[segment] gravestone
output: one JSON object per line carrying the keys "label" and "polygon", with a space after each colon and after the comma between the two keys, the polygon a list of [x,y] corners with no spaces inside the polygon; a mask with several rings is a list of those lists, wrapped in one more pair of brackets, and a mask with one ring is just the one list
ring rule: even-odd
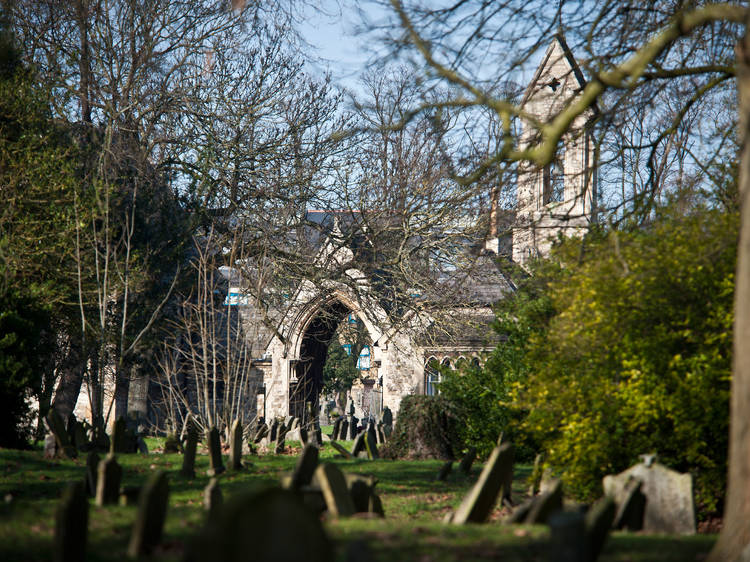
{"label": "gravestone", "polygon": [[58,455],[58,447],[57,440],[54,434],[50,432],[46,434],[44,442],[44,459],[55,459]]}
{"label": "gravestone", "polygon": [[124,418],[119,417],[113,425],[112,433],[110,439],[110,454],[115,454],[126,453],[125,440],[125,432],[126,426]]}
{"label": "gravestone", "polygon": [[76,420],[75,425],[73,431],[73,444],[76,449],[80,451],[86,451],[90,450],[91,446],[86,436],[86,432],[82,423]]}
{"label": "gravestone", "polygon": [[366,436],[366,432],[362,432],[357,435],[354,441],[351,454],[354,458],[358,457],[361,452],[366,452],[366,447],[365,442]]}
{"label": "gravestone", "polygon": [[598,558],[604,546],[613,522],[615,516],[616,508],[613,498],[606,496],[596,502],[588,511],[585,518],[585,523],[586,541],[589,547],[589,560],[592,562]]}
{"label": "gravestone", "polygon": [[317,467],[315,474],[315,480],[319,485],[323,494],[328,512],[334,517],[347,517],[353,515],[355,511],[354,505],[346,483],[345,477],[337,467],[332,464],[326,463]]}
{"label": "gravestone", "polygon": [[334,559],[334,551],[319,519],[294,492],[277,488],[268,488],[260,491],[241,494],[225,504],[215,521],[210,521],[204,531],[185,552],[185,562],[243,562],[249,559],[279,562],[329,562]]}
{"label": "gravestone", "polygon": [[75,482],[66,487],[56,510],[54,544],[54,561],[59,562],[79,562],[85,559],[86,546],[87,540],[89,505],[85,487],[83,482]]}
{"label": "gravestone", "polygon": [[100,458],[96,452],[92,451],[88,453],[86,461],[86,477],[85,475],[86,490],[90,497],[95,497],[97,491],[98,469]]}
{"label": "gravestone", "polygon": [[179,453],[180,449],[180,440],[174,433],[170,433],[166,436],[163,448],[163,454],[172,454]]}
{"label": "gravestone", "polygon": [[142,490],[142,486],[127,486],[121,488],[119,498],[119,504],[122,506],[132,506],[137,505],[140,498],[140,495]]}
{"label": "gravestone", "polygon": [[352,457],[351,453],[338,443],[334,441],[331,441],[330,444],[333,448],[343,456],[348,459]]}
{"label": "gravestone", "polygon": [[622,497],[622,501],[617,505],[617,509],[613,525],[613,529],[626,529],[630,531],[640,531],[643,527],[643,520],[646,503],[646,496],[641,492],[642,482],[636,479],[631,479],[626,485]]}
{"label": "gravestone", "polygon": [[243,427],[240,422],[239,418],[236,418],[231,427],[230,456],[230,466],[232,470],[242,470],[242,453],[243,431]]}
{"label": "gravestone", "polygon": [[303,486],[310,485],[318,465],[319,449],[311,443],[304,447],[304,448],[297,461],[291,480],[290,488],[295,491],[299,490]]}
{"label": "gravestone", "polygon": [[472,465],[476,457],[477,453],[476,447],[470,447],[466,452],[462,458],[459,464],[458,470],[465,475],[469,475],[471,470]]}
{"label": "gravestone", "polygon": [[530,478],[530,482],[528,496],[534,496],[540,491],[540,487],[542,474],[542,467],[543,455],[539,452],[535,457],[533,468]]}
{"label": "gravestone", "polygon": [[280,423],[278,419],[274,418],[271,423],[269,428],[268,437],[269,442],[275,442],[277,439],[278,431]]}
{"label": "gravestone", "polygon": [[588,542],[586,538],[584,515],[579,511],[560,511],[549,518],[550,536],[549,544],[550,548],[549,557],[550,562],[589,562],[590,558]]}
{"label": "gravestone", "polygon": [[168,502],[169,488],[166,471],[157,471],[151,475],[141,491],[136,519],[134,524],[128,549],[128,554],[132,559],[151,554],[161,540],[165,521]]}
{"label": "gravestone", "polygon": [[383,445],[386,443],[387,439],[385,435],[383,423],[379,422],[377,425],[376,430],[378,445]]}
{"label": "gravestone", "polygon": [[504,483],[508,481],[507,472],[513,472],[513,447],[507,443],[494,449],[475,484],[451,518],[451,522],[456,524],[475,523],[481,523],[485,521],[494,507],[498,495]]}
{"label": "gravestone", "polygon": [[347,418],[348,424],[347,440],[354,440],[357,436],[358,433],[357,428],[359,420],[355,416],[351,415]]}
{"label": "gravestone", "polygon": [[186,430],[186,438],[183,450],[183,460],[180,475],[185,478],[190,479],[195,479],[195,462],[198,439],[198,430],[194,423],[191,422]]}
{"label": "gravestone", "polygon": [[393,429],[393,416],[392,412],[389,407],[386,406],[382,413],[382,420],[383,428],[386,439],[390,437]]}
{"label": "gravestone", "polygon": [[447,477],[450,473],[452,469],[453,461],[446,461],[442,466],[436,478],[437,481],[445,481]]}
{"label": "gravestone", "polygon": [[98,467],[96,497],[96,505],[101,506],[109,504],[116,504],[119,498],[120,486],[122,475],[122,469],[116,460],[115,455],[109,454],[106,458],[100,461]]}
{"label": "gravestone", "polygon": [[377,441],[374,424],[370,423],[366,432],[362,432],[365,434],[365,445],[369,460],[374,460],[379,458],[377,446]]}
{"label": "gravestone", "polygon": [[269,434],[269,427],[263,422],[259,427],[257,431],[253,440],[256,445],[265,437]]}
{"label": "gravestone", "polygon": [[557,479],[552,488],[531,499],[527,504],[520,506],[518,511],[513,514],[511,521],[528,524],[546,524],[551,516],[557,512],[563,509],[562,483]]}
{"label": "gravestone", "polygon": [[604,476],[603,485],[605,494],[614,498],[616,504],[622,504],[629,479],[635,479],[641,482],[641,491],[646,499],[643,520],[643,531],[649,533],[695,535],[696,525],[692,475],[676,472],[657,462],[651,457],[647,457],[644,462],[638,464],[617,475]]}
{"label": "gravestone", "polygon": [[284,425],[280,425],[277,431],[277,436],[274,447],[274,453],[278,455],[284,453],[285,449],[286,428]]}
{"label": "gravestone", "polygon": [[343,419],[341,423],[338,439],[341,440],[348,440],[349,423],[347,419]]}
{"label": "gravestone", "polygon": [[223,495],[219,486],[218,480],[215,477],[210,479],[208,485],[204,488],[203,501],[203,506],[210,519],[214,519],[217,515],[223,504]]}
{"label": "gravestone", "polygon": [[76,457],[76,451],[70,441],[63,421],[59,414],[54,408],[50,408],[45,419],[50,432],[54,435],[57,446],[57,456],[71,459]]}
{"label": "gravestone", "polygon": [[209,451],[209,460],[210,466],[206,474],[211,477],[216,476],[224,472],[226,469],[223,464],[223,460],[221,450],[220,435],[218,429],[213,425],[209,430],[207,436],[207,443]]}
{"label": "gravestone", "polygon": [[343,420],[339,415],[334,422],[331,436],[333,441],[340,439],[339,434]]}
{"label": "gravestone", "polygon": [[374,476],[366,476],[358,474],[346,474],[345,476],[346,484],[353,503],[355,512],[369,512],[371,507],[371,499],[375,492],[375,487],[378,481]]}

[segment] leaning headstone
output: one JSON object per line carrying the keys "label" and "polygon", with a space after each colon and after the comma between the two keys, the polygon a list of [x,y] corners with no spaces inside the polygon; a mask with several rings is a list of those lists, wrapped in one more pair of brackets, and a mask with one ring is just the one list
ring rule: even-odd
{"label": "leaning headstone", "polygon": [[85,480],[87,493],[92,497],[95,497],[97,491],[98,469],[100,458],[96,452],[93,451],[88,453],[86,461],[86,475]]}
{"label": "leaning headstone", "polygon": [[589,510],[586,515],[585,520],[586,541],[589,546],[589,555],[591,561],[595,561],[603,549],[615,516],[616,508],[614,500],[610,497],[605,496],[594,504]]}
{"label": "leaning headstone", "polygon": [[133,558],[141,557],[152,553],[161,540],[167,509],[169,490],[167,475],[165,471],[159,471],[152,474],[141,491],[136,519],[134,524],[128,549],[128,555]]}
{"label": "leaning headstone", "polygon": [[280,423],[278,419],[274,418],[271,423],[269,428],[268,437],[269,442],[273,442],[277,440],[277,435]]}
{"label": "leaning headstone", "polygon": [[340,431],[343,419],[342,419],[339,415],[334,422],[331,436],[333,441],[340,439],[339,435],[339,431]]}
{"label": "leaning headstone", "polygon": [[125,453],[125,433],[126,425],[124,417],[119,417],[113,425],[112,433],[110,439],[110,454],[114,454]]}
{"label": "leaning headstone", "polygon": [[365,442],[366,436],[366,432],[361,432],[354,440],[353,446],[351,454],[354,458],[358,457],[361,452],[366,452],[366,447]]}
{"label": "leaning headstone", "polygon": [[190,479],[195,479],[195,462],[198,439],[198,430],[194,423],[190,423],[186,430],[186,438],[183,450],[183,458],[180,475],[185,478]]}
{"label": "leaning headstone", "polygon": [[504,482],[508,481],[506,473],[513,471],[513,447],[509,444],[505,444],[494,449],[474,486],[466,496],[459,507],[453,515],[451,521],[456,524],[475,523],[482,523],[486,520],[494,506]]}
{"label": "leaning headstone", "polygon": [[225,504],[216,520],[210,523],[204,532],[186,551],[184,562],[201,562],[208,560],[215,562],[235,562],[249,559],[288,562],[329,562],[334,559],[333,547],[324,530],[319,517],[306,506],[298,495],[290,491],[277,488],[269,488],[256,492],[252,492],[236,496]]}
{"label": "leaning headstone", "polygon": [[471,468],[476,457],[477,453],[476,447],[470,447],[466,452],[462,458],[459,464],[458,468],[460,472],[466,475],[470,474]]}
{"label": "leaning headstone", "polygon": [[604,476],[603,485],[605,494],[614,498],[616,504],[622,504],[627,484],[631,478],[642,482],[641,491],[646,496],[646,501],[643,520],[643,531],[648,533],[671,534],[692,534],[696,532],[695,511],[692,476],[688,474],[681,474],[668,468],[649,457],[642,462],[617,475]]}
{"label": "leaning headstone", "polygon": [[374,424],[371,423],[365,433],[365,445],[368,456],[370,460],[378,459],[379,457],[377,446],[377,442]]}
{"label": "leaning headstone", "polygon": [[546,524],[551,515],[563,509],[562,483],[558,480],[552,489],[537,496],[532,500],[532,504],[523,522],[527,524]]}
{"label": "leaning headstone", "polygon": [[613,529],[626,529],[630,531],[640,531],[643,527],[643,520],[646,503],[646,496],[641,492],[642,482],[636,479],[631,479],[626,485],[623,492],[622,501],[617,505],[617,509],[613,523]]}
{"label": "leaning headstone", "polygon": [[215,478],[211,478],[207,486],[205,487],[203,497],[203,506],[205,511],[207,512],[210,519],[214,519],[217,515],[223,503],[223,495],[219,486],[218,480]]}
{"label": "leaning headstone", "polygon": [[76,452],[70,441],[63,421],[59,414],[54,408],[50,408],[45,419],[50,432],[54,435],[57,445],[57,455],[72,459],[76,457]]}
{"label": "leaning headstone", "polygon": [[348,425],[347,440],[354,440],[357,436],[357,432],[358,434],[357,428],[359,420],[355,416],[351,415],[348,418]]}
{"label": "leaning headstone", "polygon": [[253,440],[254,444],[260,443],[261,440],[268,435],[269,431],[269,427],[264,423],[259,426],[257,431]]}
{"label": "leaning headstone", "polygon": [[436,478],[437,481],[445,481],[447,477],[450,473],[452,469],[453,461],[448,461],[443,464]]}
{"label": "leaning headstone", "polygon": [[298,459],[292,477],[290,487],[293,490],[298,490],[303,486],[310,484],[318,464],[319,450],[315,445],[308,444],[303,450]]}
{"label": "leaning headstone", "polygon": [[344,517],[351,516],[355,511],[354,505],[346,483],[345,478],[339,469],[333,464],[326,463],[318,466],[315,472],[315,478],[320,487],[324,497],[328,511],[333,517]]}
{"label": "leaning headstone", "polygon": [[85,487],[83,482],[77,482],[69,485],[64,491],[56,512],[54,561],[59,562],[77,562],[85,559],[89,505]]}
{"label": "leaning headstone", "polygon": [[96,505],[101,506],[109,504],[116,504],[119,498],[120,486],[122,475],[122,469],[116,460],[115,456],[111,454],[99,462],[97,478]]}
{"label": "leaning headstone", "polygon": [[549,544],[550,548],[549,558],[550,562],[590,562],[589,543],[586,538],[584,516],[580,511],[560,511],[549,518],[550,536]]}
{"label": "leaning headstone", "polygon": [[234,421],[231,427],[230,456],[230,466],[232,470],[242,470],[242,460],[243,427],[238,417]]}
{"label": "leaning headstone", "polygon": [[533,468],[530,478],[530,482],[528,495],[533,497],[540,491],[540,487],[542,474],[542,463],[543,455],[539,452],[535,457]]}
{"label": "leaning headstone", "polygon": [[352,457],[351,453],[338,443],[334,441],[331,441],[330,444],[335,450],[343,456],[348,459]]}
{"label": "leaning headstone", "polygon": [[348,420],[344,419],[343,419],[340,427],[338,439],[341,440],[348,440],[348,436],[349,424]]}
{"label": "leaning headstone", "polygon": [[355,512],[369,512],[371,509],[372,497],[375,493],[375,487],[378,481],[375,477],[356,474],[346,474],[345,478],[348,490],[352,500]]}
{"label": "leaning headstone", "polygon": [[277,431],[277,436],[274,448],[274,453],[278,455],[284,453],[285,451],[286,428],[282,424]]}
{"label": "leaning headstone", "polygon": [[211,477],[216,476],[224,472],[226,469],[223,464],[223,460],[221,450],[220,435],[218,429],[213,425],[209,430],[207,436],[207,441],[209,452],[209,462],[210,466],[206,474]]}

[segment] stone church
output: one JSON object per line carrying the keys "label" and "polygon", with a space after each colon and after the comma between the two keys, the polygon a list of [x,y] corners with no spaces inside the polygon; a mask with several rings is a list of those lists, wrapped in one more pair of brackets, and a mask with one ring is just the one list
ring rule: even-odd
{"label": "stone church", "polygon": [[[263,351],[253,364],[258,382],[257,415],[266,418],[291,415],[304,418],[308,407],[318,412],[326,347],[341,322],[359,324],[369,339],[358,359],[361,376],[351,392],[350,400],[354,403],[357,417],[376,416],[385,406],[397,413],[401,399],[408,394],[436,394],[439,375],[436,365],[451,367],[462,361],[481,363],[483,354],[498,343],[489,326],[493,318],[492,305],[514,289],[512,282],[497,267],[497,259],[511,259],[522,266],[536,257],[546,255],[558,236],[581,236],[595,219],[597,181],[594,145],[589,125],[596,109],[576,120],[561,144],[552,163],[541,169],[526,165],[518,170],[516,211],[502,216],[503,226],[493,225],[479,269],[462,281],[462,290],[470,295],[461,306],[450,309],[447,314],[456,320],[456,333],[430,333],[434,323],[430,317],[412,318],[406,330],[403,322],[394,321],[379,302],[368,296],[368,281],[362,272],[353,269],[347,273],[358,283],[350,284],[331,283],[322,287],[311,282],[302,282],[284,310],[278,312],[274,331],[261,326],[255,319],[256,312],[248,302],[241,309],[249,335]],[[555,36],[523,96],[522,109],[543,123],[572,100],[585,85],[584,78],[563,38]],[[329,242],[321,244],[319,257],[336,264],[345,264],[352,250]],[[521,148],[535,141],[535,129],[522,122]],[[230,295],[241,294],[241,279],[230,277]],[[501,248],[509,248],[504,257]]]}

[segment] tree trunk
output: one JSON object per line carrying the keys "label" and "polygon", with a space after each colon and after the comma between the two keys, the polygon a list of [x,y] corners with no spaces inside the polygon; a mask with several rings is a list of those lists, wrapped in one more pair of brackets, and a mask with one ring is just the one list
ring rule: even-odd
{"label": "tree trunk", "polygon": [[67,354],[60,367],[60,379],[55,394],[52,405],[64,420],[74,409],[79,396],[83,380],[84,370],[85,363],[81,356],[81,351],[75,344],[71,344]]}
{"label": "tree trunk", "polygon": [[128,371],[128,367],[124,365],[119,365],[117,369],[115,381],[114,406],[114,419],[125,418],[127,416],[129,392],[130,388],[130,375]]}
{"label": "tree trunk", "polygon": [[750,559],[750,415],[750,304],[750,22],[747,22],[745,36],[737,46],[737,74],[740,152],[739,189],[741,224],[739,237],[735,286],[733,350],[733,373],[731,387],[729,459],[728,482],[723,527],[719,538],[709,558],[709,562],[732,562]]}

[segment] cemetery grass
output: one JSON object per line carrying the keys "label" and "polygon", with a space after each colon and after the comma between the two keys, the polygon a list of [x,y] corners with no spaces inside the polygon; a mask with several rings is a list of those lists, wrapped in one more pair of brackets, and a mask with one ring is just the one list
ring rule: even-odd
{"label": "cemetery grass", "polygon": [[[355,518],[325,521],[325,526],[336,546],[337,560],[345,560],[347,547],[356,541],[365,541],[377,561],[428,560],[438,562],[499,559],[514,561],[547,560],[546,544],[547,530],[541,526],[512,526],[499,524],[504,511],[497,507],[488,524],[460,526],[441,524],[445,514],[456,507],[479,473],[481,466],[477,463],[468,477],[453,471],[444,482],[434,481],[443,461],[374,461],[334,458],[335,453],[330,446],[323,446],[321,462],[334,462],[345,472],[375,475],[380,480],[375,490],[381,495],[387,519]],[[0,561],[39,561],[52,559],[55,509],[65,484],[82,478],[85,468],[85,454],[73,461],[44,459],[41,450],[23,451],[0,449]],[[201,529],[205,517],[202,507],[202,491],[207,482],[208,457],[200,448],[196,462],[196,479],[188,480],[180,477],[181,455],[157,453],[160,440],[149,440],[150,455],[117,455],[124,470],[123,486],[141,485],[153,470],[162,469],[169,473],[170,498],[163,541],[153,558],[157,560],[180,560],[191,537]],[[634,534],[616,533],[610,537],[600,560],[614,562],[669,562],[703,560],[717,537],[710,535],[687,537],[653,537]],[[97,507],[90,501],[88,560],[105,562],[124,559],[136,510],[135,506],[115,506]],[[282,472],[293,470],[299,443],[288,442],[288,455],[244,456],[246,468],[239,472],[226,471],[219,479],[225,499],[250,488],[274,485]],[[514,501],[523,500],[530,467],[517,464],[514,476]],[[349,449],[352,443],[341,442]]]}

